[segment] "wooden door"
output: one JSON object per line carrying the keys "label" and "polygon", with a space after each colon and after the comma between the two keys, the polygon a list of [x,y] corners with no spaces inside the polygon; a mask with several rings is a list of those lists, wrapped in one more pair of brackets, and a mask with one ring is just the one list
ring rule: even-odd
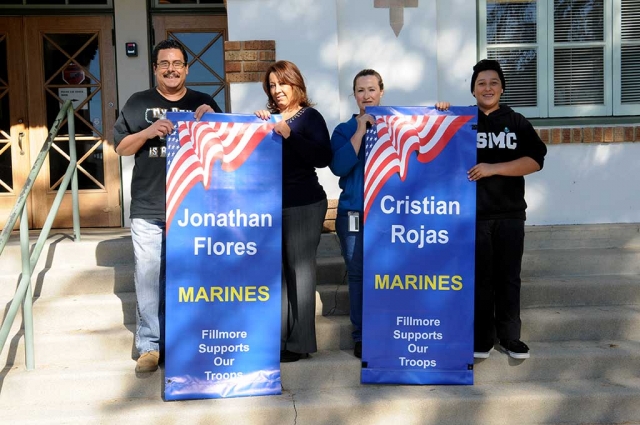
{"label": "wooden door", "polygon": [[227,21],[226,16],[210,16],[158,15],[153,17],[153,29],[156,43],[162,40],[170,38],[175,39],[183,45],[188,55],[189,71],[186,81],[186,86],[192,89],[210,94],[224,112],[231,112],[229,101],[229,88],[225,78],[224,49],[224,42],[227,38]]}
{"label": "wooden door", "polygon": [[[109,16],[83,16],[65,17],[35,16],[7,18],[0,28],[8,30],[7,42],[9,101],[14,102],[12,92],[21,93],[25,105],[9,103],[10,130],[9,147],[12,152],[11,170],[13,177],[12,193],[18,194],[24,180],[43,145],[63,102],[70,98],[74,104],[76,143],[78,155],[78,174],[81,227],[105,227],[121,225],[119,158],[110,144],[116,112],[115,57],[112,42],[113,19]],[[68,126],[65,119],[36,180],[29,199],[30,228],[39,228],[43,225],[69,163]],[[71,195],[69,190],[65,196],[54,224],[56,228],[72,227]],[[8,213],[4,204],[0,204],[0,216],[6,218]],[[15,45],[14,36],[23,40],[22,46]],[[1,129],[0,137],[7,137]]]}
{"label": "wooden door", "polygon": [[[4,227],[10,212],[17,200],[21,189],[24,184],[30,168],[29,133],[26,124],[27,118],[27,105],[23,35],[22,19],[0,17],[0,229]],[[18,227],[19,219],[15,227]]]}

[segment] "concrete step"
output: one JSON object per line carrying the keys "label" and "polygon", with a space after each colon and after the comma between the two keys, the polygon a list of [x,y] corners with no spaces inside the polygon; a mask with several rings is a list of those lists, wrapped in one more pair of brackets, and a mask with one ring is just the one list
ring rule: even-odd
{"label": "concrete step", "polygon": [[[594,275],[590,276],[531,277],[523,278],[521,306],[524,308],[556,306],[611,305],[640,304],[640,275]],[[94,294],[121,294],[134,291],[132,264],[124,264],[117,268],[89,268],[72,272],[68,270],[52,269],[34,279],[33,284],[34,295],[42,300],[68,296],[76,296]],[[347,282],[336,284],[317,285],[316,315],[349,315],[349,298]],[[15,292],[16,281],[9,285],[0,286],[0,300],[9,301]]]}
{"label": "concrete step", "polygon": [[[119,269],[105,268],[100,268],[80,270],[73,272],[66,270],[53,269],[46,272],[46,277],[40,276],[32,281],[32,288],[34,299],[38,302],[76,296],[91,295],[114,295],[125,298],[134,292],[133,275],[133,265],[124,265]],[[317,285],[316,298],[316,315],[337,314],[349,314],[349,296],[346,284]],[[3,285],[0,281],[0,301],[10,302],[15,293],[18,282],[14,282],[10,285]],[[127,304],[134,308],[134,304]]]}
{"label": "concrete step", "polygon": [[[75,294],[62,296],[44,297],[34,297],[34,326],[37,331],[42,332],[95,329],[103,329],[121,325],[134,325],[136,321],[135,309],[136,301],[135,292],[102,293],[89,293],[83,294]],[[334,286],[320,287],[316,293],[316,312],[317,316],[328,315],[349,315],[349,301],[348,290],[345,286],[335,285]],[[19,313],[15,321],[21,321]],[[7,304],[4,311],[9,309]]]}
{"label": "concrete step", "polygon": [[[390,424],[549,424],[568,423],[637,424],[640,417],[640,378],[632,377],[609,379],[544,382],[481,384],[470,386],[437,386],[363,385],[352,388],[321,388],[287,391],[278,396],[251,397],[230,399],[163,402],[160,397],[160,371],[145,378],[133,377],[125,388],[118,388],[118,368],[114,367],[108,377],[89,371],[82,373],[93,383],[77,392],[66,379],[52,379],[44,373],[31,373],[24,380],[39,382],[38,393],[48,396],[32,400],[25,391],[19,395],[23,397],[0,400],[4,420],[8,423],[34,424],[47,423],[83,424],[90,423],[134,423],[138,421],[161,424],[193,423],[248,424]],[[95,387],[115,397],[96,400],[91,398]]]}
{"label": "concrete step", "polygon": [[[640,369],[640,341],[559,341],[551,343],[533,341],[528,344],[531,350],[531,358],[526,360],[515,360],[495,349],[488,359],[475,359],[474,382],[478,385],[490,383],[504,383],[607,378],[611,379],[635,376]],[[310,359],[281,365],[283,387],[289,390],[304,390],[309,389],[355,387],[361,385],[360,360],[354,357],[351,350],[315,352]]]}
{"label": "concrete step", "polygon": [[[47,306],[40,305],[40,309],[45,314],[34,314],[35,352],[37,367],[41,364],[60,364],[68,359],[72,362],[85,360],[90,358],[118,360],[123,358],[122,349],[128,358],[133,358],[137,355],[133,345],[135,319],[126,323],[122,322],[122,314],[109,316],[108,311],[117,309],[117,303],[110,303],[109,307],[105,309],[104,297],[94,295],[92,300],[79,303],[76,310],[67,308],[74,302],[69,300],[47,303]],[[351,324],[348,316],[316,316],[316,335],[318,350],[331,350],[352,349]],[[24,365],[24,339],[21,321],[18,317],[11,330],[7,342],[0,356],[0,365]],[[78,348],[70,351],[69,347]]]}
{"label": "concrete step", "polygon": [[[44,246],[35,270],[47,269],[54,267],[85,266],[92,265],[104,267],[115,267],[119,265],[133,262],[133,248],[129,229],[124,228],[116,229],[82,229],[80,242],[74,242],[72,232],[62,231],[50,235]],[[21,251],[18,233],[14,232],[0,257],[0,269],[5,273],[21,273]],[[322,234],[317,253],[317,258],[333,257],[340,256],[340,248],[337,236],[332,233]],[[30,238],[30,249],[34,247],[38,237],[35,235]]]}
{"label": "concrete step", "polygon": [[[35,293],[36,370],[27,372],[24,367],[24,346],[19,322],[15,324],[0,358],[0,407],[3,423],[127,423],[138,421],[163,423],[339,424],[373,424],[394,422],[411,424],[470,423],[640,423],[640,244],[640,224],[573,226],[528,226],[523,266],[522,315],[522,338],[532,349],[532,358],[518,362],[497,351],[488,359],[475,362],[475,386],[373,386],[360,384],[360,361],[353,356],[346,277],[336,234],[324,234],[318,251],[317,334],[319,352],[307,360],[282,365],[283,396],[165,403],[160,398],[163,372],[137,376],[134,372],[133,332],[135,320],[131,242],[128,229],[83,231],[83,242],[75,243],[62,234],[53,235],[32,280]],[[14,240],[0,257],[0,302],[5,302],[17,284],[20,260]]]}
{"label": "concrete step", "polygon": [[[474,384],[501,383],[607,378],[612,379],[635,375],[640,368],[640,341],[617,341],[586,341],[530,342],[531,358],[527,360],[514,360],[498,350],[493,350],[489,359],[475,359]],[[79,371],[93,367],[109,369],[110,365],[129,370],[129,375],[134,375],[135,363],[131,354],[132,337],[130,333],[124,335],[120,332],[109,331],[101,337],[91,336],[82,340],[76,335],[67,338],[68,348],[55,354],[38,348],[45,346],[49,349],[62,345],[63,339],[44,338],[36,349],[36,370],[46,369],[50,371],[50,378],[54,379],[55,370],[67,378],[67,370]],[[313,354],[311,358],[292,363],[281,363],[283,389],[291,390],[321,389],[356,387],[360,386],[360,360],[354,357],[351,350],[324,350]],[[25,369],[22,361],[6,365],[12,370],[6,375],[5,382],[19,378]],[[127,380],[134,376],[123,375]]]}
{"label": "concrete step", "polygon": [[593,248],[640,248],[640,223],[618,223],[614,224],[557,225],[539,226],[525,226],[525,250],[536,249],[570,249]]}
{"label": "concrete step", "polygon": [[[625,340],[640,341],[640,305],[622,305],[620,306],[592,306],[536,308],[522,309],[521,313],[522,323],[521,337],[523,341],[543,341],[547,342],[575,340],[592,341]],[[352,349],[351,326],[348,316],[317,316],[316,321],[316,330],[319,350]]]}
{"label": "concrete step", "polygon": [[[627,224],[578,225],[558,226],[526,226],[525,257],[523,263],[523,276],[557,275],[616,274],[640,274],[639,258],[640,242],[640,223]],[[53,268],[100,266],[118,268],[123,264],[132,264],[133,255],[129,229],[83,229],[80,243],[73,242],[70,231],[61,231],[50,236],[35,269],[35,274]],[[338,283],[344,279],[345,271],[337,236],[331,232],[322,235],[318,253],[318,283]],[[16,232],[0,257],[0,278],[15,283],[21,270],[19,239]],[[581,253],[576,258],[575,252]],[[35,243],[35,235],[31,240]]]}
{"label": "concrete step", "polygon": [[[111,267],[124,263],[131,263],[133,258],[133,250],[129,229],[121,228],[114,229],[81,229],[81,242],[73,242],[73,232],[62,230],[51,234],[45,243],[35,270],[39,271],[53,267],[83,266],[92,265]],[[21,273],[21,258],[19,236],[15,231],[0,257],[0,269],[5,273]],[[30,240],[30,247],[32,251],[37,240],[37,235],[33,234]]]}
{"label": "concrete step", "polygon": [[[36,332],[35,349],[37,364],[67,364],[71,366],[88,358],[103,360],[122,358],[124,353],[129,358],[135,358],[136,353],[133,347],[133,336],[135,321],[133,306],[134,296],[130,293],[124,298],[99,296],[83,297],[83,302],[74,297],[50,302],[36,302],[35,328]],[[586,347],[606,348],[608,339],[634,341],[640,340],[640,305],[624,306],[599,306],[532,308],[522,310],[523,329],[521,338],[532,346],[532,352],[536,351],[536,341],[547,341],[549,351],[558,346],[561,351],[565,340],[581,340]],[[354,347],[351,335],[351,324],[347,315],[330,315],[325,317],[319,315],[316,320],[316,331],[319,350],[350,350]],[[7,344],[0,357],[0,365],[24,364],[24,342],[19,320],[14,325]],[[122,305],[126,305],[131,314],[123,315]],[[617,342],[614,352],[619,353],[623,345]]]}
{"label": "concrete step", "polygon": [[[90,359],[97,362],[131,359],[137,358],[137,352],[134,347],[134,325],[127,328],[120,326],[112,328],[45,333],[40,332],[35,336],[34,347],[34,355],[37,369],[42,365],[56,365],[61,366],[65,365],[71,367],[80,362],[86,362]],[[0,363],[1,367],[10,366],[25,366],[25,348],[23,331],[12,333],[13,338],[8,342],[0,356]]]}
{"label": "concrete step", "polygon": [[[98,266],[90,263],[78,264],[70,262],[64,265],[47,266],[43,268],[35,268],[31,283],[34,296],[57,296],[87,294],[134,292],[134,275],[133,254],[128,261],[109,266]],[[336,283],[347,282],[342,257],[318,257],[318,285],[328,284],[335,288]],[[19,258],[15,260],[19,265],[9,266],[4,269],[0,268],[0,301],[10,300],[14,293],[20,281]]]}
{"label": "concrete step", "polygon": [[[57,267],[39,271],[32,276],[31,283],[33,296],[54,297],[87,294],[103,294],[134,291],[134,268],[133,261],[129,263],[124,263],[115,267],[81,266]],[[0,300],[11,299],[20,281],[20,274],[0,274]]]}
{"label": "concrete step", "polygon": [[605,306],[555,307],[522,309],[521,313],[522,325],[522,341],[562,341],[567,340],[604,341],[613,339],[620,340],[640,340],[640,306],[636,305],[616,306]]}
{"label": "concrete step", "polygon": [[317,283],[319,285],[329,284],[329,285],[347,282],[347,273],[343,258],[338,255],[331,257],[317,257],[317,267],[316,271]]}
{"label": "concrete step", "polygon": [[324,285],[318,285],[316,292],[316,316],[339,315],[349,315],[350,309],[348,287],[344,284],[328,284]]}
{"label": "concrete step", "polygon": [[526,343],[530,348],[531,357],[526,360],[519,360],[513,359],[499,349],[498,344],[487,359],[475,359],[474,374],[474,379],[477,384],[531,382],[543,381],[547,382],[609,378],[614,379],[632,376],[639,376],[640,364],[640,340],[611,340],[607,341],[556,341],[550,342],[530,341]]}
{"label": "concrete step", "polygon": [[[113,267],[101,267],[93,265],[84,266],[80,265],[72,265],[65,267],[58,266],[51,268],[35,271],[31,281],[34,296],[58,296],[82,294],[114,293],[119,292],[133,292],[135,287],[134,282],[134,269],[133,260],[129,263],[123,263]],[[336,284],[346,284],[346,275],[342,258],[320,258],[318,268],[318,290],[325,284],[335,288]],[[8,273],[0,270],[0,300],[10,300],[20,282],[20,272]]]}
{"label": "concrete step", "polygon": [[33,306],[34,328],[36,332],[52,333],[57,332],[85,331],[132,326],[136,324],[135,294],[130,291],[116,294],[97,294],[79,295],[47,299],[43,298],[35,300]]}
{"label": "concrete step", "polygon": [[617,274],[636,275],[640,274],[640,248],[632,247],[630,248],[597,248],[525,250],[523,258],[521,276],[526,277],[544,277],[573,275],[577,276],[596,275],[612,275]]}
{"label": "concrete step", "polygon": [[[121,239],[101,241],[102,248],[94,241],[84,241],[77,244],[67,241],[62,250],[60,245],[50,247],[53,253],[43,253],[37,267],[34,269],[31,282],[35,295],[68,295],[84,293],[127,292],[134,291],[134,268],[130,237]],[[0,300],[10,299],[20,281],[21,263],[18,247],[9,247],[0,257]],[[346,282],[346,270],[339,250],[324,248],[318,254],[317,281],[319,285]],[[322,238],[321,246],[330,245],[335,235],[327,235]],[[110,258],[111,253],[93,254],[98,250],[107,250],[118,258]],[[47,256],[52,258],[48,260],[41,260]],[[109,245],[108,249],[103,245]],[[103,259],[97,260],[97,256]]]}
{"label": "concrete step", "polygon": [[[520,383],[539,381],[603,379],[617,379],[635,375],[640,368],[640,341],[609,341],[605,342],[564,341],[555,343],[530,342],[532,357],[527,360],[515,360],[500,352],[494,350],[489,359],[475,360],[474,385]],[[30,391],[24,386],[37,385],[41,382],[60,380],[70,381],[65,386],[71,391],[74,385],[83,385],[83,380],[97,381],[98,386],[91,390],[93,394],[85,394],[86,401],[114,398],[114,387],[118,385],[137,397],[152,397],[161,387],[162,373],[156,373],[146,377],[134,373],[135,362],[128,358],[128,353],[118,360],[101,356],[76,359],[71,356],[50,364],[40,363],[35,371],[27,372],[22,367],[12,368],[3,380],[3,393],[14,395],[10,388],[16,388],[15,391]],[[346,350],[315,352],[310,358],[292,363],[281,363],[283,389],[290,391],[357,387],[361,385],[361,362]],[[100,381],[110,375],[124,382],[101,385]],[[139,378],[145,378],[147,385],[138,388]],[[71,400],[62,399],[57,402],[70,402]],[[31,379],[36,374],[39,379]]]}
{"label": "concrete step", "polygon": [[[523,278],[521,296],[521,307],[525,309],[537,307],[554,307],[617,305],[640,305],[640,275],[597,275],[593,276],[530,277]],[[350,310],[348,288],[346,283],[335,285],[326,284],[317,286],[317,315],[348,315]]]}
{"label": "concrete step", "polygon": [[521,302],[522,308],[561,306],[584,306],[640,304],[640,275],[595,275],[591,276],[534,277],[526,277],[522,279]]}
{"label": "concrete step", "polygon": [[[524,308],[521,313],[522,321],[522,340],[527,341],[599,340],[640,340],[640,305],[590,305],[573,307],[557,306],[541,308]],[[135,293],[121,293],[117,295],[88,295],[36,300],[34,304],[34,327],[36,334],[75,332],[105,329],[133,329],[135,322]],[[351,349],[353,345],[351,337],[351,324],[348,316],[335,314],[326,316],[316,316],[317,340],[319,350]],[[8,338],[13,339],[18,332],[21,324],[19,316]]]}
{"label": "concrete step", "polygon": [[466,387],[456,386],[423,387],[395,386],[367,386],[355,389],[331,390],[313,390],[294,393],[298,423],[325,424],[337,423],[352,424],[497,424],[590,423],[637,421],[640,411],[640,378],[629,378],[616,380],[582,381],[480,385]]}
{"label": "concrete step", "polygon": [[[603,275],[536,277],[523,277],[521,304],[523,308],[552,306],[609,305],[640,304],[640,274],[636,275]],[[33,279],[32,284],[34,296],[49,299],[66,296],[97,294],[118,294],[134,291],[132,264],[123,264],[116,268],[72,268],[66,269],[54,268],[40,274]],[[336,314],[349,314],[349,295],[346,281],[337,283],[327,283],[317,286],[316,315]],[[15,291],[18,281],[4,282],[0,278],[0,301],[9,302]]]}

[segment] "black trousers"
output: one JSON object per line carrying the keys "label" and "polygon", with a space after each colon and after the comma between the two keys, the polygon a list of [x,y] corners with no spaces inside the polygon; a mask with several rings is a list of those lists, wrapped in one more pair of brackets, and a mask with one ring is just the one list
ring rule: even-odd
{"label": "black trousers", "polygon": [[478,220],[476,224],[475,303],[475,317],[474,326],[475,340],[474,345],[476,350],[485,350],[493,345],[495,337],[499,339],[520,339],[521,325],[520,312],[521,270],[524,242],[524,219],[497,219],[495,220]]}
{"label": "black trousers", "polygon": [[282,238],[283,270],[281,341],[281,350],[285,349],[298,353],[313,353],[317,351],[315,320],[316,302],[316,259],[317,249],[321,239],[322,226],[327,210],[327,199],[308,205],[283,209]]}

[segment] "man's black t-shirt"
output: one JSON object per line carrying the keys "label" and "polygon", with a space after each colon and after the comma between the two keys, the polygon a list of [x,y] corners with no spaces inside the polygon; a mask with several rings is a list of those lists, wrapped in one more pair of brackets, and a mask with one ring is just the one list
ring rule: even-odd
{"label": "man's black t-shirt", "polygon": [[[165,220],[166,159],[164,142],[157,137],[147,141],[136,153],[131,186],[131,198],[130,219],[137,218],[159,220]],[[138,133],[148,127],[162,116],[166,111],[195,111],[200,105],[207,104],[216,112],[222,112],[211,96],[204,93],[187,89],[186,93],[180,100],[174,101],[167,100],[156,89],[152,88],[132,95],[123,107],[114,127],[114,143],[116,148],[127,135]]]}

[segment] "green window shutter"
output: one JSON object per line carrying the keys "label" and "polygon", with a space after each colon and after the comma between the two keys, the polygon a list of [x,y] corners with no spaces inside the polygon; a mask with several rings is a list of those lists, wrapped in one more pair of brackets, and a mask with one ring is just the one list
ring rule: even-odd
{"label": "green window shutter", "polygon": [[606,22],[612,18],[605,7],[605,0],[553,0],[551,48],[549,52],[551,83],[549,87],[549,116],[571,116],[610,115],[612,111],[611,69],[612,57],[611,38],[610,31],[611,25]]}
{"label": "green window shutter", "polygon": [[537,70],[538,66],[537,53],[537,49],[524,49],[502,50],[492,49],[487,52],[487,58],[497,60],[501,64],[507,83],[507,87],[501,98],[501,102],[513,107],[537,107]]}
{"label": "green window shutter", "polygon": [[501,102],[510,106],[528,116],[534,117],[539,115],[540,60],[538,46],[539,30],[539,9],[537,0],[487,0],[479,5],[483,8],[480,16],[487,15],[479,25],[484,36],[481,42],[481,56],[499,61],[505,74],[506,84],[506,89],[501,98]]}
{"label": "green window shutter", "polygon": [[621,104],[640,104],[640,45],[623,45],[621,52]]}
{"label": "green window shutter", "polygon": [[[620,15],[621,19],[620,34],[621,47],[620,70],[621,74],[620,79],[620,100],[622,105],[636,105],[640,106],[640,1],[634,0],[621,0],[621,11]],[[639,113],[637,107],[635,113]]]}
{"label": "green window shutter", "polygon": [[554,106],[601,105],[605,104],[604,93],[605,82],[604,77],[604,47],[570,47],[564,48],[555,47],[554,52],[554,85],[553,102]]}

